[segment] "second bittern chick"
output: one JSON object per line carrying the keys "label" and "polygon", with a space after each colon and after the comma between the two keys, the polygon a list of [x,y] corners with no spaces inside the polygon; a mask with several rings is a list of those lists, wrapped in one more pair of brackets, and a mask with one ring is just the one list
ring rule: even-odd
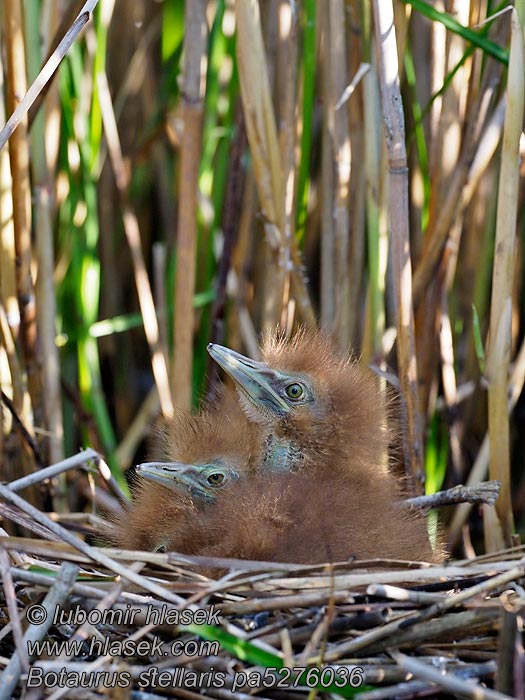
{"label": "second bittern chick", "polygon": [[[236,474],[246,475],[260,459],[260,428],[247,420],[234,395],[228,392],[224,394],[215,406],[205,409],[195,416],[181,414],[172,420],[162,419],[157,425],[151,450],[155,457],[168,463],[181,463],[200,466],[213,465],[225,468],[233,468]],[[135,485],[133,502],[125,512],[112,523],[109,539],[113,544],[127,549],[148,550],[171,550],[189,554],[196,553],[210,538],[200,518],[206,503],[191,488],[174,490],[170,487],[170,480],[158,483],[142,478],[139,471]]]}

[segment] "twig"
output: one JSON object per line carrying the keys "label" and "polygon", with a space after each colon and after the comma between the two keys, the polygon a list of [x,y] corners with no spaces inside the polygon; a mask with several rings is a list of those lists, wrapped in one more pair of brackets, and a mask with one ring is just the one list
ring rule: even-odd
{"label": "twig", "polygon": [[5,486],[12,491],[18,491],[33,485],[47,479],[51,478],[91,460],[98,462],[101,458],[99,454],[90,448],[77,454],[31,474],[20,478]]}
{"label": "twig", "polygon": [[431,593],[401,588],[396,586],[379,584],[374,583],[368,586],[366,590],[367,595],[372,595],[399,601],[409,601],[418,604],[423,604],[433,602],[437,602],[443,600],[443,595],[438,593]]}
{"label": "twig", "polygon": [[19,659],[20,667],[26,672],[29,667],[29,662],[27,654],[27,647],[24,645],[22,629],[18,612],[16,598],[16,594],[10,569],[10,563],[8,555],[5,549],[0,548],[0,569],[4,592],[15,644]]}
{"label": "twig", "polygon": [[523,600],[522,605],[513,603],[512,597],[516,595],[514,592],[505,591],[501,597],[502,604],[500,628],[498,638],[497,672],[495,688],[500,691],[509,693],[513,692],[513,672],[515,659],[518,623],[518,613],[523,611]]}
{"label": "twig", "polygon": [[523,576],[525,572],[525,557],[519,561],[518,565],[508,571],[492,577],[485,581],[459,593],[454,596],[432,606],[405,623],[407,626],[430,618],[443,612],[448,609],[455,607],[479,595],[485,595],[493,590]]}
{"label": "twig", "polygon": [[449,489],[428,495],[409,498],[404,501],[404,505],[409,508],[433,508],[445,505],[450,505],[460,503],[486,503],[492,505],[498,497],[500,485],[500,481],[493,480],[470,486],[458,485]]}
{"label": "twig", "polygon": [[17,506],[38,522],[46,527],[60,538],[93,561],[103,566],[153,594],[177,605],[185,605],[186,601],[158,584],[143,577],[117,562],[113,560],[106,554],[95,548],[88,545],[36,509],[5,486],[0,485],[0,496]]}

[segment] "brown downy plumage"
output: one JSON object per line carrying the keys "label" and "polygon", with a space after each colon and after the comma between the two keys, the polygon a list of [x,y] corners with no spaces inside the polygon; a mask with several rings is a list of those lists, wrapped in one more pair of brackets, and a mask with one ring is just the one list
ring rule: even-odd
{"label": "brown downy plumage", "polygon": [[[160,419],[155,428],[151,449],[155,455],[170,462],[174,461],[199,465],[211,463],[222,463],[232,465],[240,474],[249,474],[260,460],[260,428],[247,421],[234,395],[226,391],[215,406],[206,408],[193,417],[182,413],[172,420]],[[109,523],[106,538],[113,544],[126,549],[176,551],[184,553],[196,553],[210,540],[201,516],[206,504],[195,501],[189,492],[173,489],[137,476],[135,480],[133,501],[123,513]]]}
{"label": "brown downy plumage", "polygon": [[432,552],[426,532],[424,518],[418,514],[408,514],[399,500],[394,500],[389,490],[360,475],[350,480],[337,473],[329,473],[318,479],[307,470],[296,473],[257,475],[239,482],[219,494],[213,507],[202,513],[202,521],[211,539],[199,552],[211,556],[312,564],[347,560],[353,557],[360,559],[381,558],[409,559],[416,561],[438,561],[441,555]]}
{"label": "brown downy plumage", "polygon": [[[267,338],[262,349],[264,363],[255,362],[221,346],[209,346],[210,353],[235,380],[247,416],[265,431],[265,464],[285,455],[286,466],[284,483],[274,488],[281,510],[293,523],[287,536],[274,528],[276,538],[284,542],[284,551],[279,544],[280,555],[303,562],[343,559],[347,556],[409,558],[434,561],[442,559],[441,547],[434,553],[428,541],[424,517],[406,513],[401,503],[403,495],[399,482],[388,468],[388,447],[392,440],[385,399],[374,376],[337,350],[335,344],[323,333],[300,332],[288,343],[275,336]],[[234,502],[230,491],[221,494],[218,511],[233,511]],[[242,512],[253,513],[248,504],[252,498],[248,492],[243,496],[245,503]],[[236,533],[224,533],[223,541],[227,542]],[[214,549],[220,551],[220,541]]]}

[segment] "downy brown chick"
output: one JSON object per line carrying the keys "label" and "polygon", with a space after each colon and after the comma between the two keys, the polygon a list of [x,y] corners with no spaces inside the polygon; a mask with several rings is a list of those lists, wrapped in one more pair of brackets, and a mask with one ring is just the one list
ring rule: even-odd
{"label": "downy brown chick", "polygon": [[[211,355],[235,381],[246,415],[265,430],[264,464],[288,474],[307,474],[304,489],[297,480],[298,490],[304,494],[294,508],[300,505],[304,522],[311,517],[307,483],[315,494],[311,506],[314,510],[314,521],[329,520],[335,510],[329,503],[335,498],[344,501],[338,509],[344,515],[339,526],[336,522],[328,540],[336,541],[339,536],[359,537],[358,546],[352,546],[352,552],[356,554],[365,547],[376,557],[406,557],[411,551],[414,558],[432,560],[440,558],[441,553],[434,555],[429,543],[423,516],[406,514],[401,504],[402,493],[398,482],[388,468],[388,447],[392,437],[385,402],[375,377],[339,351],[325,334],[300,332],[289,343],[274,337],[267,339],[262,349],[264,362],[256,362],[227,348],[212,344],[207,347]],[[325,500],[317,506],[315,496],[322,485]],[[380,537],[381,532],[387,533],[386,539]],[[334,554],[337,546],[331,545]]]}
{"label": "downy brown chick", "polygon": [[267,445],[264,459],[273,471],[295,471],[307,466],[315,467],[321,463],[329,469],[331,463],[355,471],[362,470],[369,474],[388,474],[387,461],[388,448],[391,438],[385,401],[375,377],[356,362],[338,351],[328,337],[322,333],[299,332],[289,343],[269,335],[262,348],[264,362],[256,362],[228,348],[213,344],[208,345],[208,352],[232,378],[238,390],[241,404],[250,420],[262,426],[266,434]]}
{"label": "downy brown chick", "polygon": [[[226,392],[216,407],[204,409],[199,415],[191,416],[182,414],[173,420],[159,420],[155,433],[155,452],[169,464],[175,460],[190,465],[212,465],[225,469],[233,468],[236,473],[248,473],[260,459],[259,427],[248,422],[234,395]],[[142,478],[139,471],[135,487],[133,502],[123,514],[112,522],[108,538],[114,544],[126,549],[176,551],[183,553],[194,554],[209,541],[209,535],[204,526],[201,517],[205,502],[192,488],[174,490],[164,482],[159,483]]]}

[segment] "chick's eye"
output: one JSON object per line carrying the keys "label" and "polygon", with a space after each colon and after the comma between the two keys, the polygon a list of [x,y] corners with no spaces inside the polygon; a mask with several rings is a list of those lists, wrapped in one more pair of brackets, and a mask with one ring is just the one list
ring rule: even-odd
{"label": "chick's eye", "polygon": [[297,383],[289,384],[285,389],[285,393],[290,399],[297,400],[303,397],[304,391],[301,385]]}
{"label": "chick's eye", "polygon": [[225,477],[222,473],[217,472],[210,475],[207,479],[208,484],[215,487],[218,486],[222,485],[223,482]]}

